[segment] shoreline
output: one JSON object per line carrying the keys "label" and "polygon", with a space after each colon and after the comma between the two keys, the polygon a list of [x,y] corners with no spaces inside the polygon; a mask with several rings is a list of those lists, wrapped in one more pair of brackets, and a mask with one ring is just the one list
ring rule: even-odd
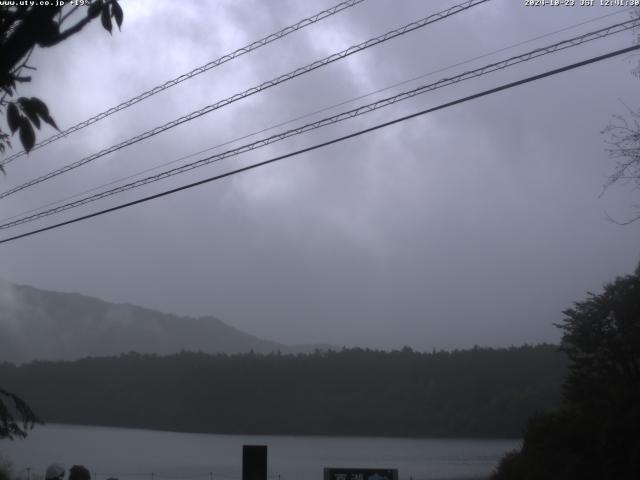
{"label": "shoreline", "polygon": [[41,425],[36,425],[29,433],[35,431],[40,428],[53,427],[57,427],[87,429],[111,429],[118,430],[139,431],[164,434],[209,435],[235,437],[239,436],[250,437],[260,437],[293,438],[305,437],[323,439],[333,438],[348,439],[385,440],[435,440],[444,442],[451,441],[521,441],[522,439],[518,437],[467,436],[410,436],[376,435],[328,433],[322,433],[318,434],[310,433],[261,433],[227,432],[196,431],[159,429],[148,427],[98,424],[72,423],[47,422]]}

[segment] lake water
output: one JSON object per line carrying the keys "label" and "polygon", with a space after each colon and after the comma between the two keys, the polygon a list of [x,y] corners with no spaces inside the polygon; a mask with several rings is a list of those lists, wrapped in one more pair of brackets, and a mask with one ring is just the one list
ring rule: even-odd
{"label": "lake water", "polygon": [[34,428],[26,440],[0,441],[0,452],[13,461],[17,471],[31,468],[31,478],[42,476],[47,465],[56,461],[68,467],[80,463],[91,470],[93,480],[105,480],[110,477],[126,480],[233,480],[241,479],[242,444],[268,445],[268,468],[270,480],[322,480],[323,467],[398,468],[400,480],[473,479],[486,478],[495,467],[503,454],[519,446],[519,440],[437,439],[416,439],[343,437],[262,436],[173,433],[145,430],[82,426],[49,425]]}

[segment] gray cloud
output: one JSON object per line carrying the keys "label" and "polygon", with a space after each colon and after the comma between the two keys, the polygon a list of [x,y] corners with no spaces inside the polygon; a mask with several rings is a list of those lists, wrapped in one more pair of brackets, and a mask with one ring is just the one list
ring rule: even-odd
{"label": "gray cloud", "polygon": [[[630,272],[638,261],[640,223],[622,228],[606,220],[605,211],[622,218],[630,213],[635,193],[616,188],[597,198],[612,164],[606,157],[600,131],[621,107],[618,98],[633,104],[638,86],[627,60],[619,58],[450,109],[178,195],[1,247],[3,258],[0,275],[9,280],[38,287],[82,293],[186,315],[213,315],[236,327],[279,342],[311,342],[386,347],[408,345],[422,349],[557,341],[560,336],[552,324],[561,318],[561,310],[619,274]],[[605,8],[526,8],[519,2],[499,0],[352,57],[238,103],[3,201],[2,215],[9,215],[306,113],[613,10]],[[300,18],[332,3],[276,2],[126,2],[123,30],[110,37],[96,25],[54,50],[38,52],[33,58],[39,70],[25,93],[45,98],[60,125],[69,125]],[[451,2],[372,1],[176,87],[10,166],[8,187],[320,57],[440,9]],[[105,206],[298,148],[492,86],[630,44],[631,33],[416,98],[410,102],[295,139],[99,204]],[[626,18],[624,14],[477,62],[475,66]],[[424,80],[433,81],[467,66]],[[61,218],[94,210],[95,205]]]}

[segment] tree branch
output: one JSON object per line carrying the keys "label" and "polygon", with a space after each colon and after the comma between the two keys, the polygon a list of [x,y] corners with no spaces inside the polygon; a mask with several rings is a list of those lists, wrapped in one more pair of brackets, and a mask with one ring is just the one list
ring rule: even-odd
{"label": "tree branch", "polygon": [[73,26],[58,35],[54,42],[46,46],[52,46],[64,40],[70,36],[81,31],[91,20],[89,17],[86,17],[80,21]]}
{"label": "tree branch", "polygon": [[59,24],[60,25],[79,8],[79,5],[76,5],[64,15],[62,15],[60,19]]}

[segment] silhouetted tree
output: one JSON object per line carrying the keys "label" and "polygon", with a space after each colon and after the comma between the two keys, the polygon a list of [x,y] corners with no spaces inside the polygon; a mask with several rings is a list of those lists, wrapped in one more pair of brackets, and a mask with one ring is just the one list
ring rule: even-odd
{"label": "silhouetted tree", "polygon": [[[640,188],[640,110],[625,105],[627,113],[614,115],[611,121],[602,132],[606,136],[607,152],[610,158],[615,159],[616,163],[614,169],[605,185],[605,190],[615,184],[624,183],[630,183]],[[614,220],[617,224],[630,224],[640,219],[640,205],[635,206],[639,213],[624,221]],[[640,19],[640,7],[636,7],[631,14],[634,18]],[[640,60],[632,73],[640,79]],[[633,42],[640,45],[640,28],[638,28]]]}
{"label": "silhouetted tree", "polygon": [[0,438],[7,438],[12,439],[15,437],[22,437],[26,436],[26,431],[36,423],[41,422],[25,401],[16,395],[0,388]]}
{"label": "silhouetted tree", "polygon": [[640,264],[634,274],[616,279],[613,283],[605,285],[603,293],[596,295],[590,292],[587,300],[575,304],[574,308],[566,310],[564,322],[559,327],[564,331],[562,347],[570,359],[570,370],[565,386],[565,397],[569,405],[587,409],[594,409],[601,413],[605,409],[618,412],[634,404],[640,393]]}
{"label": "silhouetted tree", "polygon": [[[7,124],[11,134],[18,133],[22,145],[27,152],[34,146],[36,138],[34,128],[39,129],[42,121],[56,128],[56,124],[43,101],[35,97],[28,98],[24,97],[13,99],[17,94],[18,85],[31,80],[30,76],[23,74],[24,70],[34,70],[28,63],[34,47],[50,48],[78,33],[93,20],[100,17],[102,26],[111,33],[113,17],[119,29],[123,20],[123,12],[117,0],[93,0],[85,7],[77,5],[55,6],[34,5],[29,2],[15,2],[16,5],[0,5],[0,89],[3,93],[0,97],[0,116],[5,110]],[[38,419],[23,399],[0,387],[0,438],[11,438],[26,435],[26,430],[34,425]],[[11,146],[10,135],[0,128],[0,153],[4,153]],[[83,15],[72,24],[68,25],[69,20],[78,17],[75,13],[80,8],[85,8],[87,13]],[[0,170],[4,173],[4,168],[0,163]]]}
{"label": "silhouetted tree", "polygon": [[633,275],[618,278],[612,283],[605,285],[603,293],[596,295],[591,293],[585,301],[575,303],[574,307],[565,311],[565,319],[559,326],[563,331],[562,349],[569,357],[569,370],[564,385],[564,395],[562,407],[558,412],[535,415],[529,420],[525,429],[522,451],[505,457],[493,479],[498,480],[526,480],[538,478],[572,480],[604,479],[608,480],[640,478],[640,341],[640,265]]}
{"label": "silhouetted tree", "polygon": [[[615,159],[616,163],[613,171],[605,185],[605,189],[617,183],[630,183],[640,188],[640,111],[627,107],[627,115],[614,115],[612,120],[602,133],[606,135],[607,152],[611,158]],[[617,224],[626,224],[632,223],[640,219],[640,212],[623,221],[615,220]],[[640,205],[634,206],[640,211]]]}

